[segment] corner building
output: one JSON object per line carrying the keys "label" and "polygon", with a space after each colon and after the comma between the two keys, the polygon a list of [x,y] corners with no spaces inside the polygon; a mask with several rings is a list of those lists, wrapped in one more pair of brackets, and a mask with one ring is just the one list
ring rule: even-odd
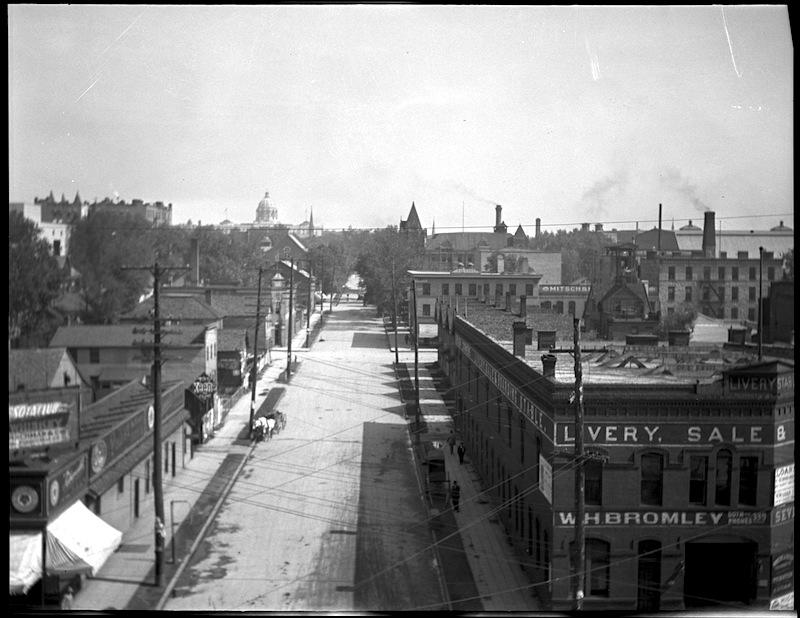
{"label": "corner building", "polygon": [[[651,611],[705,608],[793,608],[794,440],[794,364],[723,349],[653,346],[648,348],[591,342],[583,345],[585,512],[585,609]],[[483,304],[471,305],[466,318],[445,302],[438,303],[436,315],[439,326],[439,363],[450,379],[455,396],[456,424],[472,461],[497,509],[510,540],[527,559],[523,564],[542,601],[558,612],[574,608],[575,466],[574,357],[564,350],[526,350],[527,324],[499,319],[498,310]]]}

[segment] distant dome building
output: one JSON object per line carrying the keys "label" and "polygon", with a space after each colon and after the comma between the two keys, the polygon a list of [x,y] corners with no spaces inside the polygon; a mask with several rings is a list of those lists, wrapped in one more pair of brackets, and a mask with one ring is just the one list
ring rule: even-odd
{"label": "distant dome building", "polygon": [[259,203],[256,212],[256,216],[255,223],[260,224],[267,224],[269,225],[278,223],[277,213],[277,209],[271,205],[269,197],[269,191],[265,192],[264,198]]}

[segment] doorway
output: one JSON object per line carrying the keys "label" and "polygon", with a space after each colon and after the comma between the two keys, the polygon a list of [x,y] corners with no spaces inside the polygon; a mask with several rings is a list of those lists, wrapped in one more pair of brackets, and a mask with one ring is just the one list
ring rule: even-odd
{"label": "doorway", "polygon": [[661,567],[661,546],[660,542],[652,540],[639,541],[638,550],[639,559],[638,564],[637,611],[658,611],[660,607]]}
{"label": "doorway", "polygon": [[684,592],[684,603],[686,608],[709,606],[737,603],[748,605],[756,598],[756,585],[757,543],[746,542],[686,543],[686,558]]}

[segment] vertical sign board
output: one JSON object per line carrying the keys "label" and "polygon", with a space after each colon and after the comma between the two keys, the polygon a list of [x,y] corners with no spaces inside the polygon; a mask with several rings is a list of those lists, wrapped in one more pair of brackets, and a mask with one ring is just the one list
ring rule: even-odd
{"label": "vertical sign board", "polygon": [[552,504],[552,467],[540,453],[539,458],[539,476],[538,480],[540,492],[543,494],[550,504]]}
{"label": "vertical sign board", "polygon": [[794,609],[794,592],[793,588],[794,572],[794,551],[788,551],[779,554],[773,555],[771,559],[771,580],[770,609],[789,610]]}
{"label": "vertical sign board", "polygon": [[793,463],[775,469],[774,490],[774,500],[773,505],[777,506],[791,502],[794,502],[794,471],[795,465]]}

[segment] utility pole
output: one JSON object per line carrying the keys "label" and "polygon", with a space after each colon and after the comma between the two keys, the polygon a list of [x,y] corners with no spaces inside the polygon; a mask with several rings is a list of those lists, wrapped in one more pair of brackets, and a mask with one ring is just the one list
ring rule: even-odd
{"label": "utility pole", "polygon": [[395,276],[395,261],[392,257],[392,286],[393,308],[393,319],[395,346],[395,366],[399,365],[398,337],[397,332],[397,303],[396,299]]}
{"label": "utility pole", "polygon": [[321,255],[320,260],[320,320],[322,320],[324,316],[324,255]]}
{"label": "utility pole", "polygon": [[154,329],[152,377],[154,398],[153,406],[154,412],[153,441],[153,477],[155,520],[154,526],[155,542],[155,583],[156,587],[161,587],[164,558],[164,549],[166,533],[164,524],[165,518],[163,497],[161,433],[162,427],[161,372],[161,329],[159,308],[161,276],[168,270],[185,270],[187,267],[160,267],[157,260],[152,267],[123,267],[123,270],[147,270],[151,272],[154,282]]}
{"label": "utility pole", "polygon": [[585,525],[584,518],[585,506],[584,479],[585,473],[584,464],[583,417],[583,393],[581,355],[579,336],[580,328],[580,319],[575,317],[573,321],[574,331],[574,363],[575,385],[574,401],[575,405],[575,450],[574,454],[575,474],[575,492],[576,508],[575,531],[574,563],[575,573],[575,611],[583,610],[583,603],[585,580]]}
{"label": "utility pole", "polygon": [[762,335],[763,331],[763,246],[759,246],[759,295],[758,318],[758,360],[762,361],[762,345],[763,339]]}
{"label": "utility pole", "polygon": [[293,282],[294,258],[292,255],[290,262],[290,272],[289,295],[289,318],[288,327],[287,350],[287,358],[286,379],[288,383],[291,374],[292,336],[293,312]]}
{"label": "utility pole", "polygon": [[311,268],[309,264],[308,275],[308,293],[307,312],[306,335],[306,342],[305,347],[308,348],[310,344],[310,318],[311,312],[314,306],[315,306],[312,302],[312,291]]}
{"label": "utility pole", "polygon": [[333,296],[335,288],[335,261],[332,267],[332,280],[330,296],[330,300],[329,311],[332,312]]}
{"label": "utility pole", "polygon": [[258,341],[259,325],[261,320],[260,313],[260,300],[262,279],[263,267],[259,267],[258,276],[258,289],[256,313],[256,321],[254,333],[253,356],[253,364],[251,368],[251,396],[249,421],[249,438],[253,439],[253,423],[255,414],[256,385],[258,373],[257,367],[258,359]]}

